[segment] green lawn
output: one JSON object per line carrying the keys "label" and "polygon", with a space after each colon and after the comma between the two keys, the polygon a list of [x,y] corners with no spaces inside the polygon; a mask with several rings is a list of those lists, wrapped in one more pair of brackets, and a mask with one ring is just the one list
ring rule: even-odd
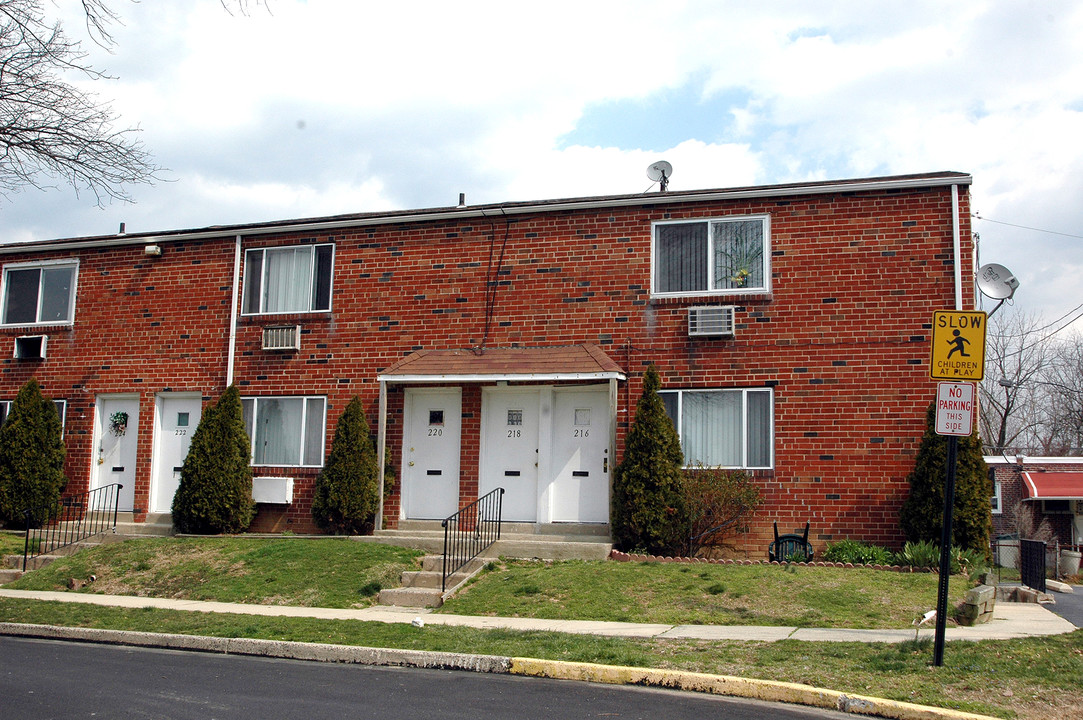
{"label": "green lawn", "polygon": [[229,602],[340,608],[371,606],[380,588],[398,586],[401,571],[417,568],[420,551],[338,538],[315,539],[293,538],[222,538],[151,538],[100,545],[59,560],[6,586],[15,589],[42,590],[66,590],[70,580],[90,581],[81,592]]}
{"label": "green lawn", "polygon": [[17,554],[21,556],[24,552],[25,538],[24,533],[19,532],[4,531],[0,533],[0,556]]}
{"label": "green lawn", "polygon": [[[909,628],[914,620],[936,606],[937,576],[926,573],[896,573],[874,570],[792,566],[597,562],[504,561],[491,564],[474,582],[446,603],[440,612],[458,614],[682,624],[751,625],[858,628]],[[950,597],[960,599],[969,586],[964,577],[956,575],[950,582]]]}

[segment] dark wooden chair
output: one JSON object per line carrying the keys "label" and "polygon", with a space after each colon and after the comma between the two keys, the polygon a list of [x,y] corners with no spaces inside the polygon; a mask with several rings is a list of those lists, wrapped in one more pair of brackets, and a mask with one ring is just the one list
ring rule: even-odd
{"label": "dark wooden chair", "polygon": [[774,541],[768,546],[769,561],[787,562],[795,559],[799,562],[810,562],[813,556],[813,551],[808,541],[808,537],[810,526],[807,521],[803,534],[790,533],[779,535],[777,521],[774,524]]}

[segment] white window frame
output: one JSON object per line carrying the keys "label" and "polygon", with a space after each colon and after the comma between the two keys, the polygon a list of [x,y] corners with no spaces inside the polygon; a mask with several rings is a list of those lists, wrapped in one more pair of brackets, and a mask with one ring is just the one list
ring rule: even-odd
{"label": "white window frame", "polygon": [[991,499],[991,514],[996,515],[1003,514],[1002,483],[1000,479],[994,479],[994,493]]}
{"label": "white window frame", "polygon": [[[310,313],[326,313],[331,311],[332,306],[335,257],[335,243],[301,243],[293,245],[258,248],[253,248],[245,250],[244,267],[245,276],[243,284],[242,303],[242,316],[276,315]],[[317,290],[318,271],[317,256],[317,249],[327,247],[331,248],[331,259],[328,277],[327,308],[313,308],[314,303],[311,295],[307,308],[269,311],[264,309],[264,291],[267,281],[266,275],[268,267],[266,260],[267,252],[292,251],[306,247],[312,248],[312,259],[310,267],[313,295]],[[261,256],[260,265],[259,296],[256,302],[257,310],[251,310],[250,294],[249,259],[257,254]]]}
{"label": "white window frame", "polygon": [[[66,419],[66,399],[53,399],[52,401],[56,407],[61,421],[62,433],[63,435]],[[13,401],[9,400],[2,400],[0,403],[0,426],[4,423],[9,415]]]}
{"label": "white window frame", "polygon": [[[682,443],[682,449],[685,445],[683,422],[683,399],[686,394],[695,393],[741,393],[741,456],[742,462],[738,465],[714,466],[729,469],[764,470],[773,469],[775,456],[774,451],[774,390],[769,387],[752,387],[748,388],[710,388],[659,390],[659,395],[677,395],[676,416],[676,429]],[[749,393],[766,393],[768,397],[768,463],[764,465],[751,465],[748,461],[748,437],[749,427],[748,420],[749,408],[748,397]],[[703,466],[698,464],[685,465],[685,469]]]}
{"label": "white window frame", "polygon": [[[255,467],[322,467],[325,456],[326,434],[327,400],[326,396],[315,395],[309,396],[292,395],[290,396],[246,396],[241,398],[243,409],[251,403],[251,419],[253,424],[257,422],[259,417],[259,407],[261,402],[291,400],[301,400],[302,415],[300,423],[301,431],[299,438],[298,456],[299,460],[298,464],[272,463],[256,463],[256,449],[257,435],[252,424],[246,420],[246,430],[249,434],[250,446],[250,464]],[[309,401],[318,400],[322,402],[322,410],[319,425],[320,432],[319,457],[317,463],[305,463],[305,449],[307,442]]]}
{"label": "white window frame", "polygon": [[[73,324],[76,311],[76,301],[79,271],[79,259],[64,259],[47,261],[14,263],[3,265],[2,287],[0,287],[0,326],[7,327],[33,327],[56,326],[69,326]],[[69,318],[62,320],[41,321],[41,307],[43,296],[41,289],[41,277],[39,277],[38,294],[38,305],[33,322],[5,322],[8,308],[9,272],[13,271],[37,269],[42,270],[64,268],[69,266],[72,270],[72,278],[68,301]]]}
{"label": "white window frame", "polygon": [[[771,218],[769,214],[754,214],[749,215],[658,221],[652,223],[650,278],[651,296],[662,298],[751,295],[762,295],[771,293]],[[687,291],[664,292],[659,289],[658,274],[659,269],[658,244],[659,227],[681,224],[706,224],[708,229],[706,267],[706,288]],[[715,283],[713,258],[715,242],[712,229],[716,224],[723,223],[758,221],[762,223],[763,242],[762,257],[763,286],[712,289]]]}

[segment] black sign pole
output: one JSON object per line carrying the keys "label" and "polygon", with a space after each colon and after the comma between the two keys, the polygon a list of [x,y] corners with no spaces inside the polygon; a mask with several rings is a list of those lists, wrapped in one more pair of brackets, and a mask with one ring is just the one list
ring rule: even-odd
{"label": "black sign pole", "polygon": [[944,492],[944,504],[941,540],[941,549],[935,631],[934,658],[934,666],[943,666],[948,591],[951,567],[951,556],[952,518],[954,501],[958,438],[953,435],[947,438],[946,478]]}

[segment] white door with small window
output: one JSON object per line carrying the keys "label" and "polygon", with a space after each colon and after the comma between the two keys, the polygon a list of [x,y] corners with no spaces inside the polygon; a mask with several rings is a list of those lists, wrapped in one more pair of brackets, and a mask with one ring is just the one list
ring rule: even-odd
{"label": "white door with small window", "polygon": [[98,396],[96,407],[97,416],[95,425],[96,447],[94,468],[92,474],[93,488],[99,488],[115,483],[121,484],[118,509],[127,512],[134,511],[134,506],[139,420],[139,397],[134,395],[114,396]]}
{"label": "white door with small window", "polygon": [[499,487],[505,490],[502,500],[502,516],[504,520],[520,522],[535,522],[538,516],[539,438],[539,393],[537,389],[515,390],[496,387],[483,390],[482,413],[481,469],[479,480],[479,496],[483,496]]}
{"label": "white door with small window", "polygon": [[171,513],[173,499],[179,485],[182,466],[190,448],[192,436],[201,418],[202,400],[201,394],[173,393],[161,393],[156,400],[155,442],[153,460],[151,496],[151,513]]}
{"label": "white door with small window", "polygon": [[461,426],[461,388],[425,388],[405,390],[402,474],[402,517],[410,519],[443,519],[457,512],[459,501],[460,438]]}
{"label": "white door with small window", "polygon": [[551,517],[553,522],[602,523],[609,521],[610,433],[609,398],[607,390],[567,390],[555,389],[553,406],[550,472],[552,478],[550,488]]}

